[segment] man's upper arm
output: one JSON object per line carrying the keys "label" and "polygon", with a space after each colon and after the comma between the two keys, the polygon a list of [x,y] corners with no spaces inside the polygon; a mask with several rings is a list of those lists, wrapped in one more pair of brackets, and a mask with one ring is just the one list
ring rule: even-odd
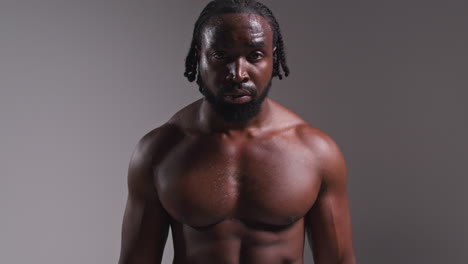
{"label": "man's upper arm", "polygon": [[160,263],[167,238],[169,225],[169,218],[162,206],[158,198],[153,181],[153,173],[154,143],[149,133],[139,141],[132,155],[128,171],[128,198],[125,210],[122,228],[122,237],[119,264],[133,264]]}
{"label": "man's upper arm", "polygon": [[320,157],[320,172],[322,179],[321,190],[314,205],[306,216],[306,226],[309,240],[312,250],[314,259],[316,264],[353,264],[356,262],[352,243],[351,220],[347,196],[347,192],[346,165],[342,153],[334,141],[326,135],[322,135],[315,145]]}

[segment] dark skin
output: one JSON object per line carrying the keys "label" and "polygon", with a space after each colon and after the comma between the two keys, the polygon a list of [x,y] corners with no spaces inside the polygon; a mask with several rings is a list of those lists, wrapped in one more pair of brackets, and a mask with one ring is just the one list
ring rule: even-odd
{"label": "dark skin", "polygon": [[[346,166],[340,149],[330,137],[275,101],[267,97],[255,117],[245,122],[225,121],[211,107],[205,99],[198,100],[179,111],[164,125],[150,132],[141,139],[132,156],[128,173],[129,194],[123,224],[120,264],[152,264],[161,262],[169,227],[172,231],[174,247],[174,264],[201,263],[254,263],[258,264],[303,263],[304,234],[309,238],[316,264],[356,264],[352,243],[351,223],[346,190]],[[275,50],[271,28],[265,18],[251,14],[223,14],[212,18],[204,27],[199,55],[199,69],[206,88],[216,94],[217,88],[230,82],[249,84],[257,90],[257,96],[266,89],[272,75],[273,55]]]}

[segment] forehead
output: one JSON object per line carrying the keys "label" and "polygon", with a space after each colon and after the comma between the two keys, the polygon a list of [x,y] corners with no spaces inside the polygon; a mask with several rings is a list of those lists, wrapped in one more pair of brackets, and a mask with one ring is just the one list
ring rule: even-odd
{"label": "forehead", "polygon": [[205,24],[201,32],[201,43],[202,47],[223,46],[229,46],[239,42],[254,45],[261,43],[265,45],[272,46],[273,39],[272,35],[273,35],[270,25],[265,18],[257,14],[241,13],[231,13],[229,14],[215,15]]}

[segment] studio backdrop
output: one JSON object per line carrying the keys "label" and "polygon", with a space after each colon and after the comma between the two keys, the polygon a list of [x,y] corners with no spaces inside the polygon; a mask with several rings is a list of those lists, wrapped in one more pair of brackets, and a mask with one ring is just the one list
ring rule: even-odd
{"label": "studio backdrop", "polygon": [[[168,120],[177,110],[201,97],[196,86],[183,77],[185,57],[189,49],[194,22],[207,1],[157,0],[126,1],[122,0],[0,0],[0,262],[13,264],[40,263],[48,264],[117,263],[120,247],[121,224],[127,196],[126,175],[130,156],[137,142],[144,134]],[[359,264],[464,264],[468,258],[467,202],[468,126],[467,108],[468,68],[468,5],[466,1],[442,0],[284,1],[264,0],[278,18],[282,30],[291,74],[287,79],[273,81],[271,97],[297,113],[314,126],[323,130],[337,142],[344,154],[348,168],[348,187],[355,252]],[[172,263],[172,242],[169,235],[163,263]],[[306,243],[305,263],[313,263],[310,249]]]}

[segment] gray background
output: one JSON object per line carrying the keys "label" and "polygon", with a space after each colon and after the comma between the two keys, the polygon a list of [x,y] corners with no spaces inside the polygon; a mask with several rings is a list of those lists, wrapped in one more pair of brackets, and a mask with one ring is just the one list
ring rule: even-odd
{"label": "gray background", "polygon": [[[117,263],[120,246],[120,230],[126,198],[126,172],[131,153],[140,137],[167,120],[177,110],[200,97],[196,87],[183,78],[183,61],[189,46],[194,22],[206,1],[41,0],[0,0],[0,167],[0,263],[46,263],[50,264]],[[467,108],[468,10],[466,1],[367,0],[363,1],[265,1],[275,13],[282,27],[292,75],[284,81],[274,81],[271,96],[332,136],[344,151],[349,171],[349,195],[353,225],[354,245],[358,264],[412,263],[465,263],[468,258],[467,208],[466,204],[468,128]],[[163,263],[170,263],[172,251],[170,238]],[[305,259],[312,263],[308,248]]]}

